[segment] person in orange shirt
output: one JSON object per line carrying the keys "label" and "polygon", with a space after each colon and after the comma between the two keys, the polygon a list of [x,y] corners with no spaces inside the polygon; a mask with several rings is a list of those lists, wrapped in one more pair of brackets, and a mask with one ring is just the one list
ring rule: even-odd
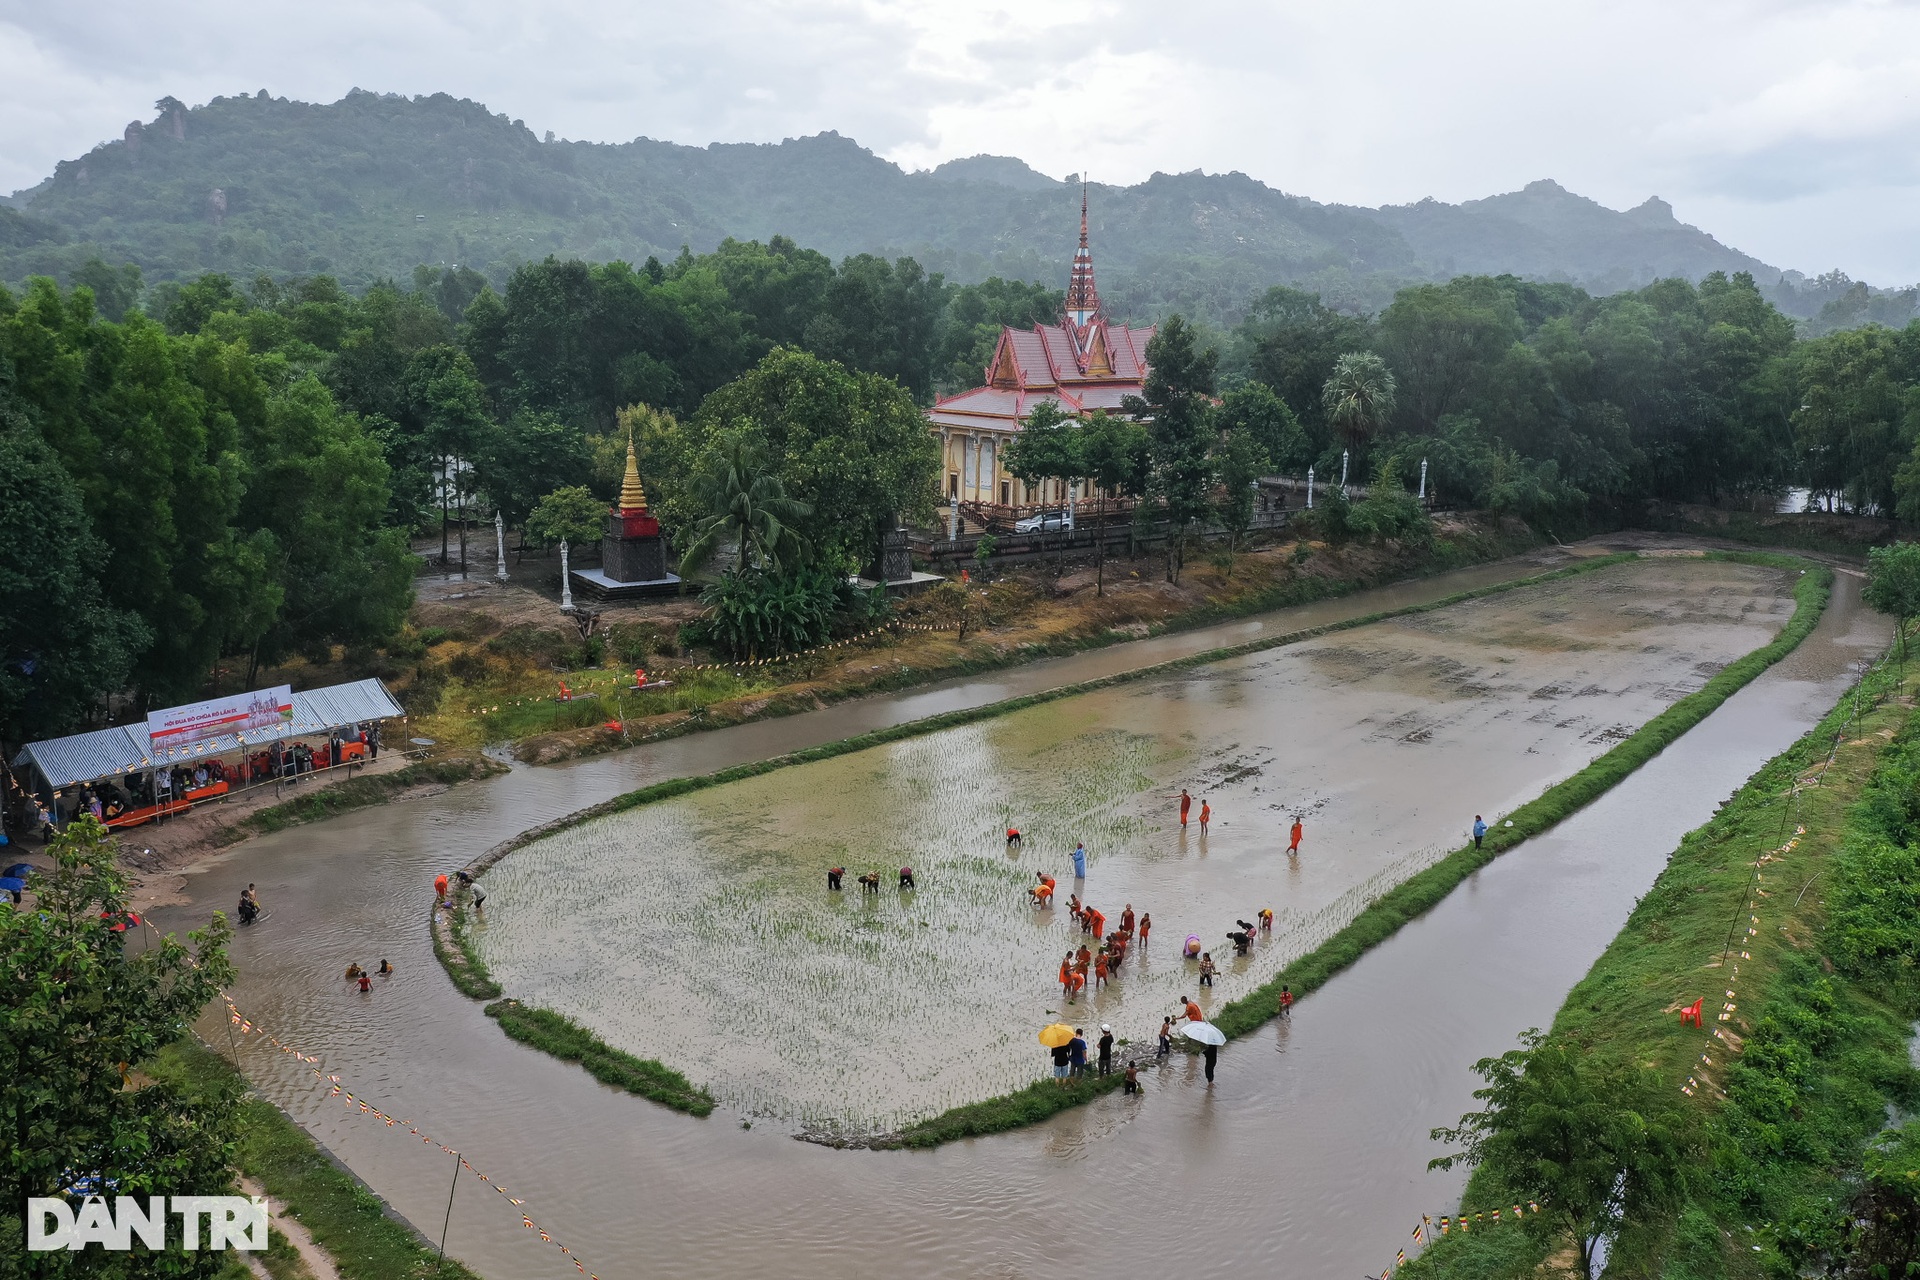
{"label": "person in orange shirt", "polygon": [[1109,960],[1106,954],[1102,953],[1096,957],[1094,965],[1094,984],[1096,990],[1102,985],[1108,981],[1110,974]]}
{"label": "person in orange shirt", "polygon": [[449,875],[442,873],[435,877],[434,885],[437,905],[444,904],[447,899],[449,884]]}
{"label": "person in orange shirt", "polygon": [[1188,823],[1188,818],[1191,805],[1191,795],[1183,788],[1180,798],[1180,807],[1179,814],[1181,827],[1185,827]]}
{"label": "person in orange shirt", "polygon": [[1097,939],[1104,938],[1105,934],[1104,926],[1106,917],[1099,910],[1088,907],[1085,914],[1088,924],[1088,932]]}
{"label": "person in orange shirt", "polygon": [[1183,995],[1184,1008],[1183,1012],[1186,1019],[1190,1021],[1199,1022],[1205,1020],[1205,1015],[1198,1005],[1190,998]]}
{"label": "person in orange shirt", "polygon": [[1064,958],[1059,971],[1059,980],[1063,988],[1063,993],[1070,1001],[1073,993],[1073,954],[1070,950]]}
{"label": "person in orange shirt", "polygon": [[1210,803],[1203,799],[1200,812],[1199,820],[1199,824],[1203,831],[1206,830],[1210,821],[1211,812]]}
{"label": "person in orange shirt", "polygon": [[1147,943],[1151,927],[1151,918],[1150,913],[1146,913],[1141,916],[1138,931],[1138,936],[1143,946]]}
{"label": "person in orange shirt", "polygon": [[1130,903],[1127,903],[1124,908],[1120,923],[1120,928],[1122,932],[1131,934],[1135,930],[1136,920],[1134,911]]}
{"label": "person in orange shirt", "polygon": [[1303,824],[1297,817],[1291,827],[1289,853],[1297,853],[1303,836]]}
{"label": "person in orange shirt", "polygon": [[1074,962],[1074,967],[1077,972],[1083,975],[1087,973],[1091,965],[1091,951],[1083,944],[1079,949]]}
{"label": "person in orange shirt", "polygon": [[1036,907],[1049,907],[1055,889],[1056,881],[1042,873],[1036,873],[1039,884],[1028,889]]}

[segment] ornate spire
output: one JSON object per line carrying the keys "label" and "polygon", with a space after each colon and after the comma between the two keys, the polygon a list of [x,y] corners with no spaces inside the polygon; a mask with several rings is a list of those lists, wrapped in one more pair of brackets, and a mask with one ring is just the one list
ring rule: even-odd
{"label": "ornate spire", "polygon": [[1079,242],[1074,258],[1065,305],[1066,322],[1074,328],[1084,351],[1084,334],[1087,327],[1100,317],[1100,308],[1089,244],[1087,209],[1087,186],[1084,180]]}
{"label": "ornate spire", "polygon": [[647,511],[647,503],[640,477],[635,446],[630,432],[629,434],[626,467],[619,499],[619,509],[624,512],[635,511]]}

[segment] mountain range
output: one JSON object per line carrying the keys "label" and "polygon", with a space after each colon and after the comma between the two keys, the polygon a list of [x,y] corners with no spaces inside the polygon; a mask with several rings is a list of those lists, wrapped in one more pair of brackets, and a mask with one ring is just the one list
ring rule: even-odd
{"label": "mountain range", "polygon": [[[351,287],[409,275],[416,264],[466,264],[501,282],[517,264],[551,255],[634,261],[709,250],[723,239],[787,238],[837,257],[865,252],[911,257],[959,282],[998,276],[1063,282],[1076,240],[1082,190],[1076,176],[1056,180],[1011,157],[980,155],[912,173],[833,132],[770,144],[681,145],[642,137],[618,145],[563,140],[446,94],[410,98],[357,90],[328,105],[255,95],[218,97],[198,108],[163,98],[152,121],[139,121],[0,206],[0,281],[47,273],[66,278],[90,257],[139,264],[148,284],[217,270],[239,278],[331,273]],[[1546,180],[1481,200],[1372,208],[1320,203],[1241,175],[1192,172],[1086,188],[1093,247],[1110,311],[1143,319],[1174,309],[1228,323],[1269,285],[1298,284],[1349,310],[1378,309],[1404,284],[1484,271],[1574,282],[1599,293],[1716,271],[1751,273],[1783,309],[1807,317],[1850,297],[1861,316],[1899,322],[1913,312],[1914,294],[1871,290],[1835,273],[1814,279],[1764,263],[1679,220],[1658,197],[1619,213]]]}

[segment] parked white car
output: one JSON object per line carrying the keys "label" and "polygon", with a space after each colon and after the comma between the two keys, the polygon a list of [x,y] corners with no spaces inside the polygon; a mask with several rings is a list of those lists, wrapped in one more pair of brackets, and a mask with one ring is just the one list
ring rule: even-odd
{"label": "parked white car", "polygon": [[1014,527],[1016,533],[1040,533],[1064,531],[1071,531],[1073,527],[1072,513],[1065,510],[1038,513],[1018,520]]}

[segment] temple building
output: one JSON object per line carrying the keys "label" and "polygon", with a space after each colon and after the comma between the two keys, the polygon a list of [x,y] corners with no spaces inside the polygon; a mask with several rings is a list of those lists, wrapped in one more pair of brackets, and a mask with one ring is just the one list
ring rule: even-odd
{"label": "temple building", "polygon": [[1021,431],[1024,419],[1042,402],[1053,401],[1066,413],[1081,417],[1098,408],[1117,412],[1125,396],[1142,394],[1146,374],[1145,351],[1154,327],[1133,328],[1110,322],[1102,313],[1089,244],[1084,186],[1080,232],[1061,321],[1027,331],[1003,328],[981,386],[937,400],[928,413],[932,431],[941,440],[945,464],[941,499],[1001,508],[1062,501],[1068,496],[1061,482],[1047,482],[1031,490],[1003,466],[1004,445]]}

